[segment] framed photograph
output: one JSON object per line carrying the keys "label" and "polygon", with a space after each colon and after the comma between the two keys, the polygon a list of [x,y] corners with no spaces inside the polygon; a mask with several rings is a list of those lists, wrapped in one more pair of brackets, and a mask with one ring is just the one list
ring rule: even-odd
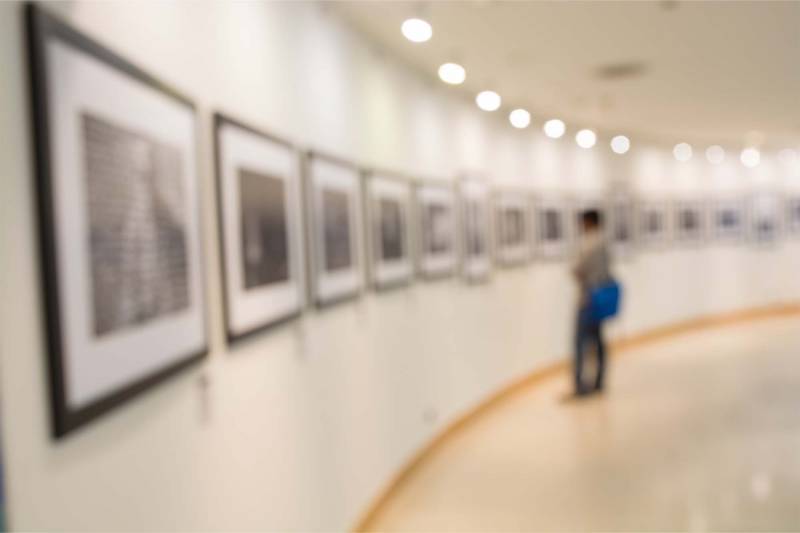
{"label": "framed photograph", "polygon": [[787,233],[791,234],[795,236],[800,236],[800,194],[796,194],[787,197],[785,201],[785,216]]}
{"label": "framed photograph", "polygon": [[411,281],[413,275],[414,261],[411,253],[410,218],[412,193],[409,181],[384,174],[372,174],[367,181],[366,199],[370,234],[369,239],[371,250],[370,278],[373,286],[380,289],[406,284]]}
{"label": "framed photograph", "polygon": [[746,234],[747,224],[746,216],[747,212],[745,201],[741,198],[722,198],[715,201],[712,208],[710,225],[715,239],[720,242],[741,242],[744,238]]}
{"label": "framed photograph", "polygon": [[324,305],[356,296],[362,291],[365,279],[362,246],[362,213],[361,174],[355,165],[311,151],[308,157],[307,176],[307,202],[311,240],[312,274],[312,291],[317,305]]}
{"label": "framed photograph", "polygon": [[509,266],[525,264],[531,257],[530,220],[530,204],[528,195],[520,191],[500,191],[496,194],[494,205],[496,237],[496,258],[501,265]]}
{"label": "framed photograph", "polygon": [[646,200],[642,200],[638,205],[636,210],[637,242],[641,245],[648,247],[663,247],[669,240],[671,236],[669,220],[669,211],[666,204],[660,201]]}
{"label": "framed photograph", "polygon": [[429,184],[422,184],[416,187],[416,204],[418,215],[417,219],[419,231],[419,270],[422,275],[429,278],[452,275],[457,265],[458,253],[456,234],[456,210],[454,189],[451,185]]}
{"label": "framed photograph", "polygon": [[565,258],[569,252],[571,227],[568,202],[562,199],[552,198],[540,198],[535,203],[535,215],[536,243],[540,257],[551,259]]}
{"label": "framed photograph", "polygon": [[31,60],[37,173],[54,434],[60,437],[203,357],[207,348],[197,144],[195,109],[190,101],[119,56],[34,6],[29,4],[27,14]]}
{"label": "framed photograph", "polygon": [[694,244],[702,242],[706,235],[707,224],[706,217],[706,212],[703,201],[697,200],[684,200],[676,202],[674,206],[674,228],[675,240],[683,243]]}
{"label": "framed photograph", "polygon": [[224,283],[227,337],[232,341],[299,314],[302,308],[304,291],[299,176],[297,153],[290,144],[218,113],[215,120],[219,214]]}
{"label": "framed photograph", "polygon": [[781,215],[780,203],[777,195],[770,193],[758,193],[751,197],[750,204],[750,238],[755,244],[764,245],[774,244],[778,239],[780,233]]}
{"label": "framed photograph", "polygon": [[627,256],[632,252],[636,242],[635,205],[632,196],[626,193],[615,193],[610,197],[607,211],[606,230],[609,241],[614,250],[617,255]]}
{"label": "framed photograph", "polygon": [[488,279],[491,271],[490,237],[491,233],[490,226],[491,222],[490,211],[490,194],[488,185],[484,182],[472,179],[463,181],[459,184],[460,189],[463,245],[464,255],[462,272],[468,281],[482,281]]}

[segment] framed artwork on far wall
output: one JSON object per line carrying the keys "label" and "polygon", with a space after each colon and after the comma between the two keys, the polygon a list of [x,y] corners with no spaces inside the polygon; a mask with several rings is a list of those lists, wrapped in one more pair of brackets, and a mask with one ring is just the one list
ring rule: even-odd
{"label": "framed artwork on far wall", "polygon": [[692,244],[702,243],[706,236],[707,226],[707,214],[704,202],[700,200],[680,200],[675,203],[673,217],[675,241],[683,243]]}
{"label": "framed artwork on far wall", "polygon": [[637,241],[639,245],[652,248],[662,247],[668,243],[671,237],[671,231],[669,218],[670,212],[666,204],[661,201],[643,199],[637,202],[636,215],[636,229],[638,237]]}
{"label": "framed artwork on far wall", "polygon": [[428,183],[418,185],[415,190],[417,212],[419,256],[419,270],[422,275],[429,278],[441,277],[453,274],[457,265],[458,255],[458,244],[456,238],[456,221],[455,196],[453,187],[449,185]]}
{"label": "framed artwork on far wall", "polygon": [[232,341],[298,315],[304,302],[303,265],[303,252],[300,215],[299,167],[297,153],[289,143],[217,113],[215,121],[218,196],[227,337]]}
{"label": "framed artwork on far wall", "polygon": [[353,164],[311,151],[308,156],[306,189],[309,220],[311,260],[312,267],[311,282],[314,299],[318,305],[324,305],[359,295],[363,288],[365,277],[364,273],[362,239],[362,213],[361,174]]}
{"label": "framed artwork on far wall", "polygon": [[768,245],[773,244],[780,238],[781,212],[780,200],[776,194],[768,192],[757,192],[750,199],[750,223],[749,234],[752,242],[759,245]]}
{"label": "framed artwork on far wall", "polygon": [[494,207],[496,237],[495,240],[496,258],[500,265],[511,266],[523,264],[529,261],[531,257],[530,218],[530,201],[527,193],[520,191],[498,191],[495,196]]}
{"label": "framed artwork on far wall", "polygon": [[409,283],[413,277],[413,262],[410,229],[411,200],[412,196],[410,181],[381,173],[374,173],[367,178],[366,199],[369,226],[370,262],[370,278],[373,286],[379,290]]}
{"label": "framed artwork on far wall", "polygon": [[785,206],[786,228],[788,233],[794,236],[800,236],[800,193],[795,193],[787,196],[785,200]]}
{"label": "framed artwork on far wall", "polygon": [[632,196],[626,192],[616,192],[611,195],[608,204],[606,226],[606,233],[612,247],[617,255],[628,256],[632,251],[636,243],[635,205]]}
{"label": "framed artwork on far wall", "polygon": [[743,241],[747,230],[747,208],[746,203],[743,198],[735,197],[728,198],[719,198],[713,204],[711,210],[711,220],[709,221],[714,239],[719,242],[723,242],[734,243]]}
{"label": "framed artwork on far wall", "polygon": [[488,279],[491,271],[491,238],[490,193],[488,185],[484,182],[474,179],[462,181],[459,185],[460,190],[463,245],[464,254],[462,272],[468,281],[480,281]]}
{"label": "framed artwork on far wall", "polygon": [[38,193],[54,435],[59,438],[202,358],[207,350],[200,202],[195,108],[189,100],[118,55],[51,16],[32,3],[27,12],[31,62]]}
{"label": "framed artwork on far wall", "polygon": [[571,227],[568,202],[563,199],[542,197],[535,202],[535,211],[536,217],[534,225],[536,230],[536,244],[539,256],[549,259],[558,259],[565,258],[569,252]]}

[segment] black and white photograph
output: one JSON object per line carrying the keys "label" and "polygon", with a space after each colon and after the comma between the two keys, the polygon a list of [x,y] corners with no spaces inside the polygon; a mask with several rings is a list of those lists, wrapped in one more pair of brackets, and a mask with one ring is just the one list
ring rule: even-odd
{"label": "black and white photograph", "polygon": [[786,197],[785,204],[785,208],[786,226],[787,232],[794,236],[800,236],[800,194],[796,193]]}
{"label": "black and white photograph", "polygon": [[299,314],[303,302],[303,243],[299,220],[301,209],[297,152],[289,143],[224,115],[216,114],[215,121],[218,195],[224,281],[227,337],[232,341]]}
{"label": "black and white photograph", "polygon": [[361,174],[356,166],[337,158],[313,152],[308,157],[307,185],[309,225],[311,232],[312,270],[312,286],[316,304],[323,305],[361,294],[365,279],[362,255],[362,217]]}
{"label": "black and white photograph", "polygon": [[530,205],[528,193],[520,191],[497,191],[494,204],[496,237],[496,257],[499,263],[507,266],[523,264],[529,260],[531,255],[530,222]]}
{"label": "black and white photograph", "polygon": [[754,194],[750,200],[750,231],[749,229],[750,240],[757,245],[767,245],[774,244],[780,236],[781,224],[781,209],[779,199],[776,194],[769,192],[760,192]]}
{"label": "black and white photograph", "polygon": [[706,217],[706,211],[704,202],[700,200],[680,200],[674,204],[673,218],[675,241],[685,243],[699,243],[703,241],[706,235],[707,224]]}
{"label": "black and white photograph", "polygon": [[60,437],[204,356],[207,344],[202,269],[195,110],[191,101],[106,48],[31,5],[28,12],[31,35],[38,190],[48,328],[54,435]]}
{"label": "black and white photograph", "polygon": [[241,240],[243,280],[243,289],[250,290],[272,284],[286,282],[289,278],[289,247],[286,202],[286,193],[283,178],[242,168],[238,172],[241,219]]}
{"label": "black and white photograph", "polygon": [[406,284],[412,279],[414,264],[412,254],[410,224],[411,201],[412,195],[410,182],[405,179],[386,174],[372,174],[367,181],[367,201],[368,209],[371,253],[370,276],[373,286],[379,289]]}
{"label": "black and white photograph", "polygon": [[636,241],[635,206],[632,196],[624,192],[620,192],[611,195],[606,213],[607,217],[606,226],[607,236],[612,247],[617,257],[625,257],[632,251]]}
{"label": "black and white photograph", "polygon": [[457,263],[458,253],[456,238],[455,199],[454,189],[451,185],[423,184],[416,187],[416,205],[418,214],[419,240],[419,270],[424,277],[442,277],[453,273]]}
{"label": "black and white photograph", "polygon": [[491,221],[489,200],[490,196],[488,184],[478,179],[469,179],[461,182],[459,186],[460,190],[463,244],[464,253],[462,271],[468,281],[479,281],[488,278],[491,268],[490,241],[490,225]]}
{"label": "black and white photograph", "polygon": [[570,217],[568,203],[561,197],[543,196],[536,199],[535,204],[535,211],[536,217],[535,221],[537,254],[541,257],[547,259],[562,259],[569,253]]}
{"label": "black and white photograph", "polygon": [[743,198],[733,197],[735,198],[718,198],[713,204],[710,222],[715,240],[722,242],[739,242],[743,240],[746,234],[747,224],[746,216],[747,214],[746,204]]}
{"label": "black and white photograph", "polygon": [[670,212],[665,202],[643,199],[637,202],[636,215],[637,237],[637,244],[648,247],[660,247],[665,245],[671,237],[671,230],[669,220]]}

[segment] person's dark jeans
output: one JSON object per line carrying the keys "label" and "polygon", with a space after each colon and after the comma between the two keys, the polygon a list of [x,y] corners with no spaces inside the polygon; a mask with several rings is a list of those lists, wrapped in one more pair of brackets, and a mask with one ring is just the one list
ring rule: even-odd
{"label": "person's dark jeans", "polygon": [[[575,394],[580,395],[602,390],[606,363],[606,353],[601,324],[591,319],[588,307],[583,307],[578,312],[576,328],[574,360],[574,378]],[[587,387],[583,375],[583,371],[587,348],[593,347],[597,359],[595,380],[591,387]]]}

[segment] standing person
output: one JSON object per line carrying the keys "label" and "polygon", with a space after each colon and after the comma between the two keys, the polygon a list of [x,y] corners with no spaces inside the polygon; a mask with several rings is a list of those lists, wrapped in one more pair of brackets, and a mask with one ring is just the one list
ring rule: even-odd
{"label": "standing person", "polygon": [[[575,346],[573,376],[576,397],[602,391],[605,374],[606,360],[606,349],[602,331],[602,324],[593,317],[590,306],[591,300],[591,291],[607,283],[612,280],[610,269],[610,256],[603,232],[603,220],[600,212],[594,208],[581,212],[581,234],[579,240],[579,253],[572,272],[579,286],[580,292],[575,335]],[[583,377],[586,350],[589,345],[594,345],[597,362],[597,370],[593,384],[587,386]]]}

